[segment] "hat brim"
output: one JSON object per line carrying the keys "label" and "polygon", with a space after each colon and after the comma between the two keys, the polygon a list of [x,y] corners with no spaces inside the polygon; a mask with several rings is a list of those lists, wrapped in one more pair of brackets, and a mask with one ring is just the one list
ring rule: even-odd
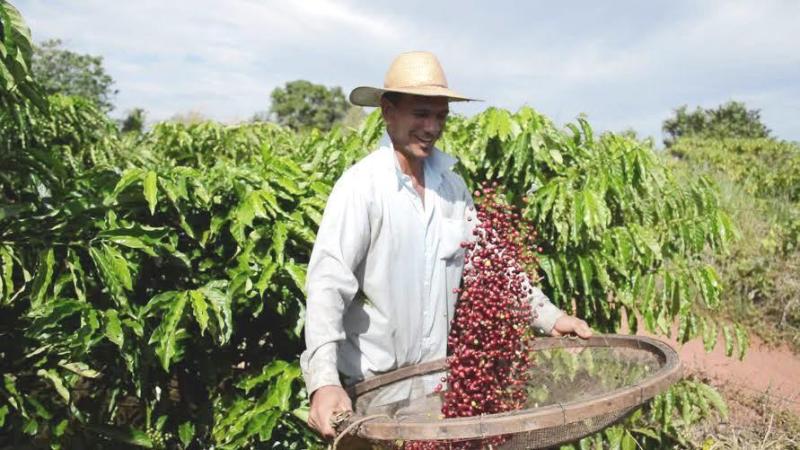
{"label": "hat brim", "polygon": [[355,105],[362,106],[376,107],[380,106],[381,96],[387,92],[394,92],[398,93],[434,97],[446,97],[450,102],[467,101],[482,101],[477,99],[469,98],[447,88],[439,86],[423,86],[404,88],[378,88],[366,86],[361,86],[352,90],[349,96],[350,102]]}

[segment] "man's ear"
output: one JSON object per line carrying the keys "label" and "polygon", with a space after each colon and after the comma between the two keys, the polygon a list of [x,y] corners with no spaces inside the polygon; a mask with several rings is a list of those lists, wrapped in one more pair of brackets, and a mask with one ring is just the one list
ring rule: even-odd
{"label": "man's ear", "polygon": [[382,97],[380,103],[381,112],[385,123],[389,124],[389,119],[393,110],[395,106],[392,102],[387,99]]}

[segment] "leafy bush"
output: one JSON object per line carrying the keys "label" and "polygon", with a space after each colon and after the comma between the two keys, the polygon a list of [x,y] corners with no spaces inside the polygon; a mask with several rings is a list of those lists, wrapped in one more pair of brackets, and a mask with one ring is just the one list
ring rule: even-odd
{"label": "leafy bush", "polygon": [[800,148],[795,144],[766,139],[732,139],[722,140],[682,139],[668,150],[677,160],[676,168],[687,172],[690,178],[700,174],[713,178],[719,188],[722,207],[731,213],[740,235],[727,255],[717,255],[714,259],[727,289],[723,295],[725,308],[731,317],[747,323],[750,328],[769,341],[783,340],[800,349],[800,303],[796,300],[800,294],[800,240]]}
{"label": "leafy bush", "polygon": [[[4,379],[0,391],[0,448],[75,448],[142,447],[167,448],[317,447],[320,443],[305,425],[306,403],[297,362],[302,345],[305,265],[328,192],[341,173],[375,146],[383,128],[378,113],[369,116],[360,129],[298,134],[274,125],[158,124],[149,133],[119,135],[115,126],[88,100],[60,96],[38,99],[28,74],[17,66],[14,81],[0,89],[0,155],[5,165],[0,177],[0,363]],[[632,323],[640,316],[649,329],[668,334],[672,321],[680,320],[680,339],[702,334],[713,347],[716,335],[711,315],[719,309],[720,285],[714,270],[701,259],[706,249],[722,249],[732,230],[707,181],[680,184],[647,146],[611,133],[595,138],[585,119],[562,130],[527,107],[514,114],[493,108],[470,119],[453,118],[441,145],[461,159],[460,171],[472,186],[487,179],[498,179],[541,233],[546,291],[557,303],[580,314],[602,331],[616,330],[624,313]],[[706,388],[684,383],[656,401],[646,419],[634,419],[635,435],[643,444],[668,446],[680,438],[681,428],[671,418],[677,408],[685,418],[700,418],[710,410],[690,406],[714,397]],[[28,35],[19,15],[3,0],[4,46],[29,58]],[[747,344],[740,329],[726,329],[726,349]]]}

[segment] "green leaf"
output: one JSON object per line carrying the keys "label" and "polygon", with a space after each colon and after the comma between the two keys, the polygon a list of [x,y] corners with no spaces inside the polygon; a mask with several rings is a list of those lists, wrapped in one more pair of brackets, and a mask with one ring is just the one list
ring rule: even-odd
{"label": "green leaf", "polygon": [[44,369],[40,369],[36,372],[38,376],[48,379],[53,385],[57,392],[67,404],[70,400],[70,394],[66,387],[64,386],[63,381],[59,375],[55,370],[51,369],[46,370]]}
{"label": "green leaf", "polygon": [[663,414],[662,419],[664,427],[668,429],[671,425],[673,412],[674,408],[674,390],[677,389],[673,386],[663,394]]}
{"label": "green leaf", "polygon": [[638,446],[637,442],[635,440],[630,433],[626,430],[622,438],[621,443],[621,447],[620,445],[621,450],[637,450]]}
{"label": "green leaf", "polygon": [[289,407],[289,403],[292,395],[291,386],[294,381],[300,377],[301,373],[299,366],[295,363],[286,368],[277,380],[273,388],[271,389],[267,398],[266,405],[279,408],[282,411],[287,411]]}
{"label": "green leaf", "polygon": [[704,348],[706,352],[711,352],[716,345],[717,341],[717,328],[715,320],[708,320],[705,318],[701,318],[701,324],[703,339]]}
{"label": "green leaf", "polygon": [[295,285],[299,290],[305,294],[305,283],[306,269],[305,265],[301,265],[297,264],[290,260],[286,262],[284,266],[284,270],[289,274]]}
{"label": "green leaf", "polygon": [[43,404],[33,396],[29,396],[24,400],[34,407],[35,412],[38,417],[47,420],[53,419],[53,414],[45,408]]}
{"label": "green leaf", "polygon": [[63,419],[55,426],[53,430],[56,437],[59,437],[63,436],[67,429],[69,425],[69,421],[67,419]]}
{"label": "green leaf", "polygon": [[259,418],[260,426],[257,427],[258,431],[259,440],[262,442],[267,442],[271,439],[273,431],[281,415],[281,411],[273,411],[260,415]]}
{"label": "green leaf", "polygon": [[749,345],[749,335],[745,328],[739,324],[735,324],[734,329],[738,350],[739,350],[737,355],[738,359],[743,360],[744,356]]}
{"label": "green leaf", "polygon": [[26,415],[25,410],[25,406],[22,402],[22,397],[17,389],[17,377],[7,373],[3,373],[3,386],[7,392],[12,395],[7,397],[8,403],[16,409],[20,411],[24,417]]}
{"label": "green leaf", "polygon": [[104,205],[109,205],[113,203],[121,192],[134,183],[142,179],[144,172],[142,169],[136,168],[127,170],[123,173],[111,194],[104,200]]}
{"label": "green leaf", "polygon": [[709,308],[717,308],[719,304],[720,285],[713,267],[707,266],[700,270],[700,290],[703,298],[706,304]]}
{"label": "green leaf", "polygon": [[254,286],[258,291],[259,295],[263,295],[265,291],[270,284],[272,278],[278,267],[278,264],[270,260],[265,260],[267,261],[262,261],[261,273],[258,280]]}
{"label": "green leaf", "polygon": [[86,303],[86,288],[85,284],[86,276],[79,257],[75,251],[68,251],[67,268],[69,269],[74,291],[79,300]]}
{"label": "green leaf", "polygon": [[127,261],[117,249],[103,243],[100,248],[90,247],[90,254],[104,280],[108,285],[113,294],[125,304],[128,302],[124,297],[124,290],[132,291],[132,277]]}
{"label": "green leaf", "polygon": [[0,407],[0,428],[2,428],[5,424],[5,419],[9,411],[8,407],[7,405],[3,405],[1,406]]}
{"label": "green leaf", "polygon": [[733,356],[734,344],[734,340],[732,334],[730,325],[723,325],[722,330],[724,339],[725,347],[725,355],[729,357]]}
{"label": "green leaf", "polygon": [[146,317],[152,315],[152,313],[158,312],[162,309],[167,307],[171,304],[173,300],[179,293],[175,291],[167,291],[156,295],[151,298],[139,314],[140,317]]}
{"label": "green leaf", "polygon": [[166,246],[160,240],[169,235],[169,231],[165,229],[135,226],[130,228],[119,228],[104,230],[98,233],[97,237],[129,248],[139,249],[151,256],[158,256],[153,249]]}
{"label": "green leaf", "polygon": [[555,164],[559,166],[563,164],[563,157],[561,152],[557,149],[550,149],[548,152],[550,156],[550,157]]}
{"label": "green leaf", "polygon": [[155,422],[154,426],[155,430],[160,431],[164,430],[164,426],[169,418],[169,416],[165,415],[160,415]]}
{"label": "green leaf", "polygon": [[86,364],[82,362],[73,362],[69,363],[59,363],[59,366],[68,370],[76,374],[86,378],[96,378],[100,376],[99,372],[92,369]]}
{"label": "green leaf", "polygon": [[11,250],[4,247],[0,247],[0,263],[2,263],[2,274],[0,274],[0,304],[4,304],[12,298],[14,289],[13,274],[14,266]]}
{"label": "green leaf", "polygon": [[622,428],[617,426],[612,426],[605,429],[603,433],[608,441],[609,448],[614,449],[619,449],[619,447],[623,432]]}
{"label": "green leaf", "polygon": [[653,430],[645,428],[632,428],[630,431],[634,433],[640,434],[648,437],[658,442],[662,441],[661,440],[660,436],[653,431]]}
{"label": "green leaf", "polygon": [[585,296],[589,296],[592,292],[591,288],[591,284],[593,277],[593,269],[591,260],[579,254],[578,259],[578,264],[580,272],[581,279],[583,291]]}
{"label": "green leaf", "polygon": [[35,419],[31,417],[32,418],[27,418],[23,429],[23,433],[32,436],[37,434],[39,428],[39,424]]}
{"label": "green leaf", "polygon": [[706,398],[714,406],[716,410],[724,419],[728,419],[728,409],[725,400],[718,391],[709,385],[702,383],[696,383],[695,386],[697,389],[699,394]]}
{"label": "green leaf", "polygon": [[195,427],[193,423],[187,421],[179,426],[178,431],[179,438],[184,447],[188,447],[192,441],[194,437],[195,433]]}
{"label": "green leaf", "polygon": [[247,395],[254,388],[261,385],[266,382],[270,381],[275,377],[286,371],[289,366],[288,362],[280,360],[275,360],[262,368],[261,374],[249,377],[237,383],[237,387],[244,390]]}
{"label": "green leaf", "polygon": [[157,203],[157,174],[153,171],[148,171],[145,176],[143,182],[143,190],[144,196],[148,204],[151,215],[154,214]]}
{"label": "green leaf", "polygon": [[30,325],[30,330],[39,333],[43,333],[57,326],[63,320],[73,315],[89,308],[89,306],[83,302],[70,299],[60,299],[52,303],[50,307],[31,312],[30,316],[37,319]]}
{"label": "green leaf", "polygon": [[114,441],[130,444],[146,448],[153,448],[153,443],[146,433],[138,429],[131,427],[124,428],[120,427],[114,427],[99,425],[90,425],[87,427],[110,438]]}
{"label": "green leaf", "polygon": [[490,108],[485,112],[486,116],[486,126],[485,131],[488,137],[496,137],[503,141],[504,141],[510,136],[512,128],[511,116],[507,111],[495,108]]}
{"label": "green leaf", "polygon": [[227,285],[225,281],[213,281],[200,288],[208,304],[214,313],[215,319],[218,326],[218,330],[217,341],[221,344],[228,342],[233,331],[233,315],[231,307],[231,296],[223,292]]}
{"label": "green leaf", "polygon": [[180,292],[175,296],[173,301],[166,308],[163,319],[157,329],[152,334],[148,344],[156,344],[155,352],[158,356],[164,370],[168,372],[173,358],[176,354],[177,339],[179,332],[178,326],[183,316],[183,312],[188,299],[187,292]]}
{"label": "green leaf", "polygon": [[116,310],[109,309],[105,311],[106,324],[105,331],[105,335],[109,340],[115,344],[121,349],[124,343],[124,335],[118,315]]}
{"label": "green leaf", "polygon": [[287,228],[285,222],[277,221],[274,225],[271,250],[273,253],[275,261],[280,265],[284,265],[285,250],[285,245],[288,234]]}
{"label": "green leaf", "polygon": [[208,325],[208,306],[201,290],[197,290],[190,291],[191,302],[195,318],[201,330],[201,335],[203,335]]}
{"label": "green leaf", "polygon": [[52,247],[40,253],[36,274],[31,291],[31,309],[35,310],[42,306],[52,281],[54,265],[54,253]]}

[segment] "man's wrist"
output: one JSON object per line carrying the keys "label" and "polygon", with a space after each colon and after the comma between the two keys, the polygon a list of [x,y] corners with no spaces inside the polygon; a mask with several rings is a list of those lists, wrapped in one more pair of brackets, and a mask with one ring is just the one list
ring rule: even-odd
{"label": "man's wrist", "polygon": [[343,387],[339,384],[327,384],[318,387],[309,393],[309,402],[313,401],[314,395],[318,392],[322,390],[325,390],[325,388],[336,388],[343,389]]}

